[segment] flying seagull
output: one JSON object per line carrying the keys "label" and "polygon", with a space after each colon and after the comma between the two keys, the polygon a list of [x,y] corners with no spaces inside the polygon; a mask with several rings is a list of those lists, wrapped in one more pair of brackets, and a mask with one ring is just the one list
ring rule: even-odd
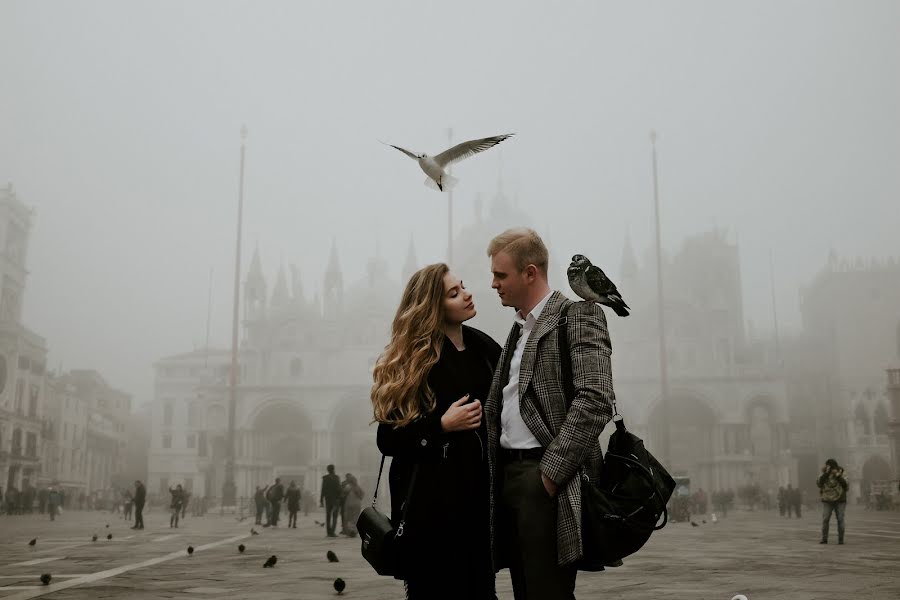
{"label": "flying seagull", "polygon": [[515,134],[504,134],[496,136],[467,141],[459,144],[432,157],[424,153],[416,154],[401,147],[390,144],[386,144],[402,152],[411,158],[417,161],[420,167],[428,176],[425,181],[426,186],[442,191],[446,188],[451,189],[457,180],[445,172],[445,168],[451,165],[492,147]]}
{"label": "flying seagull", "polygon": [[585,300],[602,304],[613,308],[617,315],[624,317],[629,315],[629,308],[622,298],[615,285],[600,268],[592,264],[586,256],[579,254],[572,256],[572,262],[566,271],[571,289],[579,296]]}

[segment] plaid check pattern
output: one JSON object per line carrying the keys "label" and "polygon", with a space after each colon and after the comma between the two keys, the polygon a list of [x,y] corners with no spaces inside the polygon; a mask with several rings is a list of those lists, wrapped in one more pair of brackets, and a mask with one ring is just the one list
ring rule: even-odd
{"label": "plaid check pattern", "polygon": [[[569,310],[567,328],[575,396],[567,412],[558,343],[558,326],[562,310],[573,302],[558,291],[554,291],[525,345],[520,368],[520,412],[527,426],[545,449],[540,470],[559,485],[557,525],[558,564],[563,565],[576,561],[582,554],[581,521],[581,483],[576,474],[583,468],[588,475],[596,476],[602,464],[602,454],[598,438],[605,425],[611,420],[614,395],[610,358],[611,346],[605,316],[600,306],[590,302],[578,302]],[[511,332],[499,361],[485,406],[491,486],[491,541],[497,559],[496,524],[498,460],[502,390],[506,383],[501,376],[514,351],[514,331]]]}

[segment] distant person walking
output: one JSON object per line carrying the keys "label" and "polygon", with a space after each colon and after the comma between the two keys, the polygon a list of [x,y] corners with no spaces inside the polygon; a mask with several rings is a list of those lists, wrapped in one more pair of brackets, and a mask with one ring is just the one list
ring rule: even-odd
{"label": "distant person walking", "polygon": [[146,498],[146,488],[140,480],[136,480],[135,483],[134,506],[135,516],[135,523],[132,529],[144,529],[143,514]]}
{"label": "distant person walking", "polygon": [[817,486],[820,491],[820,496],[823,506],[823,511],[820,544],[827,544],[831,514],[835,513],[838,529],[838,544],[844,544],[845,524],[845,512],[847,496],[848,483],[845,477],[843,468],[839,466],[835,459],[829,458],[822,469],[822,473],[817,480]]}
{"label": "distant person walking", "polygon": [[284,497],[284,486],[280,482],[280,478],[275,478],[275,484],[268,490],[267,497],[270,503],[271,516],[269,524],[270,526],[277,527],[279,519],[281,504],[281,502]]}
{"label": "distant person walking", "polygon": [[[260,486],[256,486],[254,497],[256,512],[255,524],[262,525],[262,515],[267,512],[266,510],[268,501],[266,499],[265,493],[269,486],[262,488]],[[267,517],[267,523],[268,521],[268,515]]]}
{"label": "distant person walking", "polygon": [[790,483],[789,483],[784,491],[784,495],[787,514],[788,519],[792,517],[792,513],[794,509],[795,503],[795,498],[794,500],[795,493],[794,489]]}
{"label": "distant person walking", "polygon": [[790,498],[797,518],[802,518],[803,491],[798,487],[793,489],[792,494]]}
{"label": "distant person walking", "polygon": [[324,507],[326,511],[326,535],[329,537],[338,537],[335,532],[340,505],[341,489],[341,482],[339,476],[335,474],[335,465],[327,465],[327,473],[322,479],[322,484],[320,498],[320,506]]}
{"label": "distant person walking", "polygon": [[55,486],[51,486],[48,491],[46,499],[47,507],[50,516],[50,520],[54,521],[59,507],[61,503],[61,499],[59,491]]}
{"label": "distant person walking", "polygon": [[129,521],[132,519],[133,497],[129,489],[124,492],[124,509],[123,518]]}
{"label": "distant person walking", "polygon": [[184,492],[180,483],[174,488],[168,488],[171,495],[170,509],[171,513],[170,520],[170,527],[178,528],[179,518],[182,510],[184,499]]}
{"label": "distant person walking", "polygon": [[297,514],[300,508],[301,491],[296,485],[295,481],[291,481],[285,495],[289,514],[289,519],[288,528],[296,528],[297,518]]}
{"label": "distant person walking", "polygon": [[358,533],[356,526],[361,510],[362,500],[364,493],[355,476],[351,474],[346,474],[347,483],[346,492],[343,505],[344,528],[343,533],[350,537],[356,537]]}

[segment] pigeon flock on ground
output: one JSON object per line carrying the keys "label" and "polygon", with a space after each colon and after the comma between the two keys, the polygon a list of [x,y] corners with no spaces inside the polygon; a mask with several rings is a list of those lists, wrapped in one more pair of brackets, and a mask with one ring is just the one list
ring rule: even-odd
{"label": "pigeon flock on ground", "polygon": [[[337,594],[341,595],[347,586],[346,582],[341,578],[336,578],[333,583],[333,587]],[[278,561],[278,557],[273,554],[263,563],[263,568],[274,568]],[[328,550],[325,555],[328,562],[333,563],[340,562],[336,553],[332,550]],[[45,573],[40,576],[41,585],[49,586],[52,580],[52,573]],[[33,538],[27,544],[32,551],[36,546],[38,542],[38,538]],[[186,549],[187,555],[192,556],[195,551],[194,545],[188,545]],[[239,544],[237,547],[238,552],[242,554],[248,549],[244,544]],[[97,543],[98,536],[95,532],[90,540]],[[106,537],[107,540],[112,540],[113,536],[110,532]],[[260,535],[253,529],[251,529],[251,535]],[[110,527],[107,523],[106,528]]]}

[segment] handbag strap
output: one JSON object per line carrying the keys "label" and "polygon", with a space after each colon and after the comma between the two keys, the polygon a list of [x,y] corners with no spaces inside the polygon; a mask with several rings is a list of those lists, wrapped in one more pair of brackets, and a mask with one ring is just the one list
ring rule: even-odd
{"label": "handbag strap", "polygon": [[[395,537],[402,537],[413,491],[419,467],[418,461],[414,466],[407,491],[406,499],[403,503],[402,508],[401,522],[398,526]],[[377,496],[386,456],[382,453],[382,458],[380,463],[379,472],[373,496],[372,507],[376,508]]]}

